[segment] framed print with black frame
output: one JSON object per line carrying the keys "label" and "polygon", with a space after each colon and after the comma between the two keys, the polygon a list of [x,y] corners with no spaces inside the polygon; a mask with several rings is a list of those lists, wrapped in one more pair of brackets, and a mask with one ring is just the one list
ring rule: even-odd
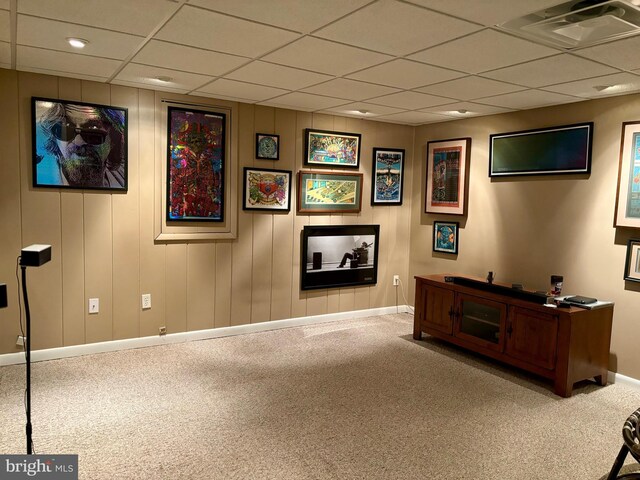
{"label": "framed print with black frame", "polygon": [[471,145],[471,137],[454,139],[433,141],[427,142],[427,156],[425,198],[425,213],[464,215],[467,210],[468,182],[467,176]]}
{"label": "framed print with black frame", "polygon": [[371,198],[371,205],[402,205],[403,189],[404,163],[405,149],[379,148],[373,148],[373,176]]}
{"label": "framed print with black frame", "polygon": [[92,190],[128,191],[128,112],[127,108],[72,101],[32,97],[31,103],[32,117],[32,174],[34,187],[47,187]]}
{"label": "framed print with black frame", "polygon": [[297,211],[301,214],[353,213],[357,213],[361,211],[362,191],[362,183],[363,175],[359,173],[338,173],[330,172],[298,171],[298,194]]}
{"label": "framed print with black frame", "polygon": [[249,167],[244,167],[244,177],[243,210],[251,210],[270,211],[274,212],[281,211],[290,212],[291,180],[292,172],[287,170],[278,170],[264,169]]}
{"label": "framed print with black frame", "polygon": [[454,254],[458,254],[458,244],[459,222],[447,222],[435,221],[433,228],[433,251],[441,253]]}
{"label": "framed print with black frame", "polygon": [[256,159],[273,160],[279,160],[279,135],[273,134],[256,133]]}
{"label": "framed print with black frame", "polygon": [[640,228],[640,121],[622,123],[622,128],[617,188],[614,221],[614,226],[619,227],[627,227]]}
{"label": "framed print with black frame", "polygon": [[329,168],[339,167],[359,169],[360,155],[361,134],[312,129],[305,129],[305,152],[304,165],[309,166],[325,166]]}
{"label": "framed print with black frame", "polygon": [[640,239],[629,239],[627,247],[627,253],[625,267],[624,279],[628,281],[640,282]]}

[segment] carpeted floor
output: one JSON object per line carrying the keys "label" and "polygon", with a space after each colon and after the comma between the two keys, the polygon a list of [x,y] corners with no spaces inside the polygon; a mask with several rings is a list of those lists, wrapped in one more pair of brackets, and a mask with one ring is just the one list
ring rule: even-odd
{"label": "carpeted floor", "polygon": [[[373,317],[262,333],[37,363],[32,369],[34,441],[37,453],[79,453],[80,479],[528,479],[597,479],[607,473],[621,445],[621,428],[628,415],[640,405],[640,392],[616,384],[601,388],[588,383],[576,388],[573,397],[564,400],[552,394],[551,384],[433,340],[417,342],[411,338],[412,316],[403,314]],[[24,366],[0,367],[0,453],[24,453]]]}

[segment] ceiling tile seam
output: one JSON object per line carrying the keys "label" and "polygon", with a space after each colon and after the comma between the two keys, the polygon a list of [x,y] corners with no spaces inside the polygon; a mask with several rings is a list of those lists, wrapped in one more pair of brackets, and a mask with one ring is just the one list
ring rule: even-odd
{"label": "ceiling tile seam", "polygon": [[149,42],[182,8],[186,2],[186,0],[178,0],[172,11],[168,12],[165,16],[151,31],[131,53],[126,58],[122,60],[121,64],[107,80],[107,84],[111,82]]}
{"label": "ceiling tile seam", "polygon": [[430,8],[420,4],[412,3],[411,1],[403,0],[395,0],[401,3],[407,4],[428,11],[449,17],[450,18],[468,23],[479,26],[483,28],[487,28],[487,26],[483,24],[465,18],[459,17],[450,13],[440,11],[436,9]]}
{"label": "ceiling tile seam", "polygon": [[93,75],[89,74],[73,72],[61,69],[50,69],[41,67],[19,66],[14,70],[25,72],[40,73],[48,75],[57,76],[82,80],[89,80],[99,82],[106,82],[106,76]]}
{"label": "ceiling tile seam", "polygon": [[[497,33],[503,34],[518,40],[523,40],[533,44],[537,46],[541,46],[553,50],[557,53],[567,53],[570,49],[563,48],[556,45],[550,44],[543,41],[537,40],[537,39],[519,35],[512,31],[503,29],[497,25],[492,25],[494,26],[486,27],[490,30]],[[546,55],[544,57],[553,55],[554,54]]]}
{"label": "ceiling tile seam", "polygon": [[28,17],[35,18],[52,22],[59,23],[87,28],[113,33],[124,35],[131,36],[143,39],[145,36],[143,35],[117,30],[111,28],[99,27],[95,25],[92,25],[68,21],[48,17],[44,17],[37,15],[21,13],[18,13],[18,16]]}
{"label": "ceiling tile seam", "polygon": [[584,60],[590,61],[605,67],[617,69],[617,70],[624,70],[620,68],[615,66],[604,63],[598,60],[596,60],[582,56],[575,54],[577,53],[571,52],[567,52],[568,54],[569,55],[579,59]]}
{"label": "ceiling tile seam", "polygon": [[134,61],[130,61],[129,64],[132,65],[138,65],[146,67],[154,68],[158,68],[163,70],[167,70],[172,72],[183,73],[202,76],[208,77],[212,77],[217,80],[218,75],[206,74],[189,70],[185,70],[176,68],[166,67],[155,65],[138,62]]}
{"label": "ceiling tile seam", "polygon": [[152,40],[156,42],[169,44],[177,46],[190,48],[201,51],[213,53],[235,57],[244,59],[248,59],[252,60],[252,57],[248,57],[244,55],[233,53],[226,52],[203,47],[196,47],[164,39],[153,38]]}
{"label": "ceiling tile seam", "polygon": [[373,5],[374,4],[379,2],[379,0],[374,0],[370,2],[349,12],[344,15],[329,22],[313,30],[308,33],[310,36],[334,24],[347,18],[352,15]]}
{"label": "ceiling tile seam", "polygon": [[431,64],[424,62],[419,61],[412,59],[401,57],[396,57],[386,61],[359,69],[342,75],[341,78],[351,76],[362,72],[372,68],[379,67],[392,62],[399,59],[402,60],[420,65],[424,65],[428,66],[442,70],[449,71],[455,73],[459,73],[465,75],[470,75],[471,73],[440,66]]}
{"label": "ceiling tile seam", "polygon": [[[491,78],[482,77],[476,74],[467,74],[465,76],[447,80],[437,82],[417,87],[413,87],[409,90],[413,91],[417,89],[429,87],[435,87],[439,85],[466,79],[471,77],[475,77],[500,83],[511,86],[515,86],[524,88],[528,88],[514,83],[502,80],[498,80]],[[417,92],[420,93],[427,93],[425,92]]]}
{"label": "ceiling tile seam", "polygon": [[[460,40],[465,38],[482,32],[491,28],[485,27],[481,29],[453,38],[447,40],[415,51],[406,54],[401,57],[405,58],[410,56],[419,54],[437,47],[440,47]],[[421,63],[427,63],[416,59],[411,59],[407,58],[407,60],[410,60]]]}
{"label": "ceiling tile seam", "polygon": [[554,87],[573,83],[605,77],[612,75],[617,75],[621,73],[624,73],[632,75],[640,79],[640,74],[632,71],[626,71],[622,72],[614,73],[603,75],[599,75],[588,77],[578,79],[565,82],[561,82],[553,84],[549,84],[541,86],[534,87],[538,89],[542,89],[550,87]]}
{"label": "ceiling tile seam", "polygon": [[111,60],[119,62],[123,61],[122,59],[105,56],[98,55],[94,55],[72,51],[62,50],[54,48],[38,46],[30,45],[28,44],[16,43],[16,47],[24,47],[53,52],[63,53],[76,56],[83,57],[87,57],[91,58],[100,59]]}
{"label": "ceiling tile seam", "polygon": [[11,66],[12,69],[16,69],[17,61],[17,0],[10,0],[10,44]]}

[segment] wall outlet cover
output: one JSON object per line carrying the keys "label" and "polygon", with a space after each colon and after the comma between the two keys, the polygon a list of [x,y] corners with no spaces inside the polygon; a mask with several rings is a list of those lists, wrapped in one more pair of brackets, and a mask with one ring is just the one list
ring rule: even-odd
{"label": "wall outlet cover", "polygon": [[141,305],[142,309],[150,309],[151,307],[151,294],[143,294],[141,297]]}
{"label": "wall outlet cover", "polygon": [[99,298],[90,298],[88,304],[89,308],[88,309],[89,314],[95,314],[99,313]]}

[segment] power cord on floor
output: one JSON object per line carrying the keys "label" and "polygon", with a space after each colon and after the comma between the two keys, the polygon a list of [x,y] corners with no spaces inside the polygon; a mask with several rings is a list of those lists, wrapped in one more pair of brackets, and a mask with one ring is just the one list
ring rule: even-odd
{"label": "power cord on floor", "polygon": [[398,310],[398,294],[397,296],[398,289],[398,285],[399,285],[400,286],[400,290],[405,303],[405,305],[408,309],[410,314],[414,316],[414,308],[409,305],[406,298],[402,281],[398,278],[398,283],[399,284],[394,287],[396,288],[396,305],[397,313],[399,313]]}

